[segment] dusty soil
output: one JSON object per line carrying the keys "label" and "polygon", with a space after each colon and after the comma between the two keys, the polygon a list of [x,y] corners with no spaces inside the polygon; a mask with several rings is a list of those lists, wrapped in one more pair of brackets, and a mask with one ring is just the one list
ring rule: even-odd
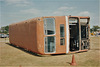
{"label": "dusty soil", "polygon": [[[72,54],[55,55],[45,56],[38,55],[34,53],[24,50],[20,48],[18,48],[9,44],[9,40],[8,38],[4,39],[6,38],[0,38],[0,67],[26,67],[41,66],[53,66],[51,67],[55,66],[59,66],[59,67],[63,66],[65,67],[70,66],[71,61],[72,57]],[[100,67],[100,36],[98,37],[92,36],[91,39],[91,49],[87,52],[76,53],[74,54],[75,56],[76,62],[78,67],[79,66],[83,66],[88,67],[86,66]]]}

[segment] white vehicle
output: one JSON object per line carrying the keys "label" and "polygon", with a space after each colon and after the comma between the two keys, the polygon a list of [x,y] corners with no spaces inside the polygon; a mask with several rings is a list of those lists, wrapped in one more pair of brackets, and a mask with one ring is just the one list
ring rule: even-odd
{"label": "white vehicle", "polygon": [[7,38],[9,36],[5,34],[0,34],[0,38]]}

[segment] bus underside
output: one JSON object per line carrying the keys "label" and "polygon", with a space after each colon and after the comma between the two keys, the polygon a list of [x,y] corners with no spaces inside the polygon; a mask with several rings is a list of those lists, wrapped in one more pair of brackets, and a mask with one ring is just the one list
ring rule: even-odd
{"label": "bus underside", "polygon": [[85,18],[80,18],[80,23],[79,20],[77,17],[71,17],[69,18],[69,22],[70,36],[70,50],[71,52],[76,51],[82,50],[89,49],[89,19]]}

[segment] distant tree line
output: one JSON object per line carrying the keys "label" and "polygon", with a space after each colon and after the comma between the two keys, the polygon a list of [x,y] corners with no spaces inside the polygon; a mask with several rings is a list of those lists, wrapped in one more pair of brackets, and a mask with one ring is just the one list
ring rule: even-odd
{"label": "distant tree line", "polygon": [[8,34],[9,32],[9,26],[8,25],[0,28],[0,33],[3,33]]}
{"label": "distant tree line", "polygon": [[99,30],[100,30],[100,28],[97,24],[97,26],[93,26],[90,30],[90,32],[95,32]]}
{"label": "distant tree line", "polygon": [[[8,34],[9,32],[9,26],[8,25],[0,28],[0,33],[3,33]],[[90,32],[94,32],[98,31],[98,28],[100,31],[100,27],[97,25],[98,26],[93,26],[90,30]]]}

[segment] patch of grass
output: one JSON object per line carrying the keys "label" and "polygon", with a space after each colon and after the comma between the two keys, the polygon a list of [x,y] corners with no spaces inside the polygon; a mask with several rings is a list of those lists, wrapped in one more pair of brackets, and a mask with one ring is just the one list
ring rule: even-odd
{"label": "patch of grass", "polygon": [[[0,43],[0,66],[3,67],[1,66],[8,67],[19,67],[21,65],[22,67],[26,67],[41,66],[53,66],[51,67],[56,66],[61,66],[59,67],[64,66],[64,67],[66,66],[70,66],[70,65],[72,58],[72,54],[68,54],[58,55],[44,56],[46,57],[42,56],[42,57],[37,55],[34,53],[26,51],[23,49],[16,47],[15,47],[6,43],[9,43],[5,41],[5,39],[1,38],[3,39],[0,38],[0,41],[3,41],[1,42]],[[76,61],[78,66],[83,66],[87,67],[88,66],[99,67],[100,65],[100,40],[99,42],[100,37],[91,37],[91,49],[87,52],[76,53],[74,54],[75,56]],[[6,39],[6,41],[7,40],[9,39]]]}

